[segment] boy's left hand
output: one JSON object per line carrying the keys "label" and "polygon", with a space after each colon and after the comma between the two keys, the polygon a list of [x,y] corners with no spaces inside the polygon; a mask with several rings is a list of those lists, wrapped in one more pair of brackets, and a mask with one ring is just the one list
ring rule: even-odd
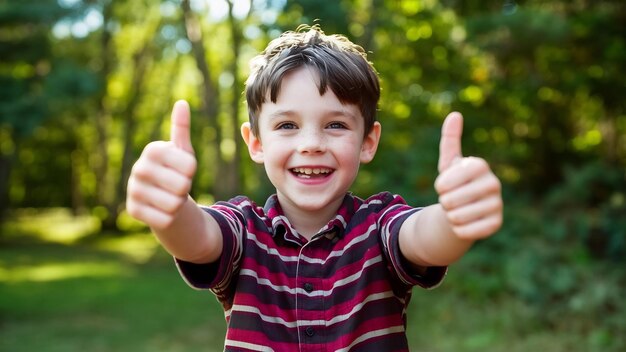
{"label": "boy's left hand", "polygon": [[439,202],[444,210],[448,221],[455,234],[461,239],[474,240],[487,237],[496,232],[502,226],[502,215],[503,205],[501,193],[501,184],[484,159],[475,157],[463,157],[461,151],[461,138],[463,126],[463,116],[457,112],[452,112],[447,116],[442,128],[442,134],[440,143],[439,174],[435,182],[435,188],[439,195]]}

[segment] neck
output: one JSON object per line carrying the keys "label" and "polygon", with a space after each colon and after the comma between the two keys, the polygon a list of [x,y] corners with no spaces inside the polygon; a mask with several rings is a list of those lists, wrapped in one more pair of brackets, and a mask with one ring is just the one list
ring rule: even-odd
{"label": "neck", "polygon": [[322,209],[309,210],[300,208],[289,202],[284,200],[279,195],[279,200],[283,212],[294,229],[302,236],[309,240],[323,227],[332,219],[337,216],[337,212],[343,200],[343,198],[337,200]]}

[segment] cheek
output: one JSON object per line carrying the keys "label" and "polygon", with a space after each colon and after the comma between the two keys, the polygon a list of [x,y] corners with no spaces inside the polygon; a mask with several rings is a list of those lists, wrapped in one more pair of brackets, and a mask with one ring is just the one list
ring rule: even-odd
{"label": "cheek", "polygon": [[355,139],[347,139],[338,142],[335,149],[347,156],[356,156],[360,155],[361,148],[362,144],[361,140]]}
{"label": "cheek", "polygon": [[343,143],[337,146],[336,151],[337,154],[335,154],[338,159],[341,159],[342,164],[348,166],[354,167],[356,169],[359,167],[361,158],[360,148],[360,144],[357,140],[353,143]]}
{"label": "cheek", "polygon": [[289,154],[290,147],[286,143],[269,143],[264,147],[265,162],[274,164],[279,163],[285,162],[285,161]]}

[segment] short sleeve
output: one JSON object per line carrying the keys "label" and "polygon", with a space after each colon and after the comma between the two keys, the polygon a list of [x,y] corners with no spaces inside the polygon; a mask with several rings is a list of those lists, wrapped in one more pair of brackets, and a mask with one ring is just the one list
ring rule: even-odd
{"label": "short sleeve", "polygon": [[386,255],[390,263],[398,278],[405,284],[411,286],[418,286],[429,289],[438,286],[443,280],[447,272],[447,266],[435,266],[427,268],[426,272],[420,274],[416,272],[409,262],[405,259],[400,250],[399,243],[399,235],[401,227],[405,220],[413,214],[421,210],[421,208],[413,208],[406,205],[394,205],[386,212],[381,219],[381,238],[383,239]]}
{"label": "short sleeve", "polygon": [[176,265],[181,275],[187,284],[196,289],[211,289],[218,296],[227,295],[232,288],[232,281],[235,274],[238,270],[242,252],[242,237],[245,232],[244,220],[241,211],[235,206],[228,203],[220,202],[213,206],[201,208],[216,220],[221,230],[223,241],[223,247],[221,256],[216,262],[207,264],[196,264],[188,262],[175,258]]}

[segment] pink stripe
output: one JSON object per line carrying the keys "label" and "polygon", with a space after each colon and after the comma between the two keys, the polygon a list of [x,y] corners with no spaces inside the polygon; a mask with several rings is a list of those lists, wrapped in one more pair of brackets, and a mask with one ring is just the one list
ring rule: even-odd
{"label": "pink stripe", "polygon": [[250,331],[230,328],[227,335],[227,339],[233,341],[238,341],[245,342],[257,345],[266,346],[271,346],[273,350],[278,351],[298,351],[298,343],[293,343],[279,342],[273,341],[265,334],[254,331]]}

